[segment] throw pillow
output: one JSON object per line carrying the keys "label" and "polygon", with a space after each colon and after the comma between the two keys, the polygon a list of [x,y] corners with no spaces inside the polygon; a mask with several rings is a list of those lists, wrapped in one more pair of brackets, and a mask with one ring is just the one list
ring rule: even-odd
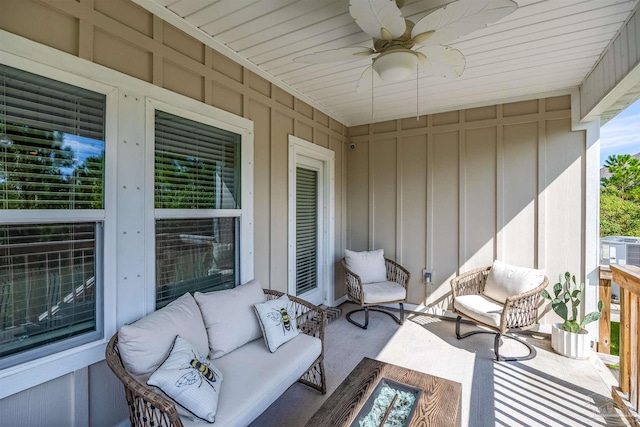
{"label": "throw pillow", "polygon": [[544,278],[544,271],[511,265],[497,260],[495,260],[487,277],[484,289],[484,295],[503,304],[507,297],[519,295],[535,288],[543,282]]}
{"label": "throw pillow", "polygon": [[204,294],[196,292],[194,296],[202,314],[209,343],[209,359],[215,359],[220,358],[247,343],[261,337],[262,333],[253,309],[254,304],[264,302],[266,298],[259,281],[255,280],[248,283],[229,290],[216,291]]}
{"label": "throw pillow", "polygon": [[298,335],[297,323],[295,316],[295,312],[287,295],[283,295],[280,297],[254,306],[262,330],[266,345],[273,354],[280,346],[289,341]]}
{"label": "throw pillow", "polygon": [[220,388],[223,378],[222,373],[210,362],[199,354],[192,344],[178,335],[168,357],[164,362],[150,377],[146,384],[160,388],[163,392],[197,417],[213,423],[215,419]]}
{"label": "throw pillow", "polygon": [[345,261],[347,268],[359,276],[363,284],[387,281],[386,280],[386,266],[383,249],[378,249],[380,250],[358,252],[347,250],[345,250]]}
{"label": "throw pillow", "polygon": [[124,365],[128,372],[137,376],[148,376],[166,359],[176,336],[180,335],[192,343],[200,353],[207,354],[209,347],[205,326],[198,305],[191,294],[186,293],[166,306],[131,324],[123,326],[118,333],[118,347]]}

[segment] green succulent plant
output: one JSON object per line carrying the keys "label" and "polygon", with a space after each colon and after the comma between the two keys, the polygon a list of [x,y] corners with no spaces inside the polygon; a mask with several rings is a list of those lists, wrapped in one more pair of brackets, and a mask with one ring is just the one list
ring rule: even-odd
{"label": "green succulent plant", "polygon": [[553,286],[553,290],[554,296],[552,297],[547,290],[543,291],[542,296],[546,299],[551,301],[551,305],[554,311],[564,320],[563,327],[565,331],[577,333],[587,324],[600,319],[602,313],[603,301],[598,301],[598,311],[587,314],[580,322],[578,313],[585,289],[585,284],[581,283],[578,287],[575,277],[566,272],[564,276],[560,274],[558,283]]}

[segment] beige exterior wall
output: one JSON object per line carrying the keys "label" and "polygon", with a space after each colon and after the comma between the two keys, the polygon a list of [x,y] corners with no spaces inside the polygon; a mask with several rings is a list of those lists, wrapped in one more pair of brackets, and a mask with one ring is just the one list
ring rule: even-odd
{"label": "beige exterior wall", "polygon": [[[267,286],[287,291],[287,138],[289,133],[335,151],[335,255],[338,260],[346,248],[357,250],[381,248],[412,271],[409,301],[444,307],[448,304],[449,280],[460,272],[489,263],[495,258],[527,266],[545,268],[552,281],[560,271],[570,270],[578,275],[584,270],[585,224],[585,134],[572,131],[569,96],[451,112],[348,128],[127,0],[0,0],[0,28],[18,35],[252,120],[254,124],[254,276]],[[112,426],[128,417],[121,386],[102,362],[0,401],[0,419],[8,425],[54,425],[74,425]],[[424,267],[434,270],[434,284],[427,287],[420,279]],[[345,293],[341,270],[336,268],[335,298]],[[347,139],[357,145],[354,151],[346,148]]]}
{"label": "beige exterior wall", "polygon": [[[254,275],[264,286],[283,291],[287,290],[287,265],[288,135],[291,134],[335,151],[335,253],[338,261],[344,251],[345,231],[343,158],[348,129],[340,123],[182,32],[127,0],[0,0],[0,29],[130,76],[252,120],[254,125]],[[0,425],[112,426],[128,418],[122,387],[105,363],[101,362],[0,400]],[[335,298],[344,295],[343,280],[336,279]],[[126,292],[119,292],[118,301],[126,297]],[[128,321],[119,313],[118,322]]]}
{"label": "beige exterior wall", "polygon": [[[347,188],[347,248],[358,250],[383,248],[385,253],[407,267],[412,273],[409,302],[447,308],[450,302],[450,280],[461,272],[491,264],[494,258],[524,266],[545,269],[552,284],[560,272],[571,271],[579,277],[583,275],[585,238],[584,233],[586,131],[572,131],[570,95],[431,115],[350,128],[350,142],[356,146],[347,152],[348,183]],[[426,286],[421,279],[423,267],[434,271],[434,283]]]}
{"label": "beige exterior wall", "polygon": [[[345,126],[172,26],[131,2],[124,0],[0,0],[0,28],[32,40],[148,82],[254,121],[254,157],[255,275],[263,284],[282,291],[287,290],[287,165],[288,133],[333,150],[336,156],[335,199],[336,212],[342,212],[343,188],[342,160],[347,131]],[[343,224],[341,215],[335,215],[335,257],[343,252]],[[337,283],[336,298],[344,294],[344,286]]]}

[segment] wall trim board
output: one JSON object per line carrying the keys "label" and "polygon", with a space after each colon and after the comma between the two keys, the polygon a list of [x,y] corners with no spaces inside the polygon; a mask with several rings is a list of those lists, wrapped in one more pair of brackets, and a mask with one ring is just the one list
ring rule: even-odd
{"label": "wall trim board", "polygon": [[[496,214],[495,223],[496,235],[494,241],[494,253],[496,259],[504,259],[504,249],[503,245],[504,237],[505,215],[504,183],[505,176],[504,143],[504,129],[505,125],[497,126],[496,145],[496,177],[495,181],[496,185]],[[503,115],[503,104],[497,105],[497,120],[502,123]]]}
{"label": "wall trim board", "polygon": [[[348,140],[355,143],[359,142],[384,140],[399,136],[406,137],[428,134],[447,133],[460,130],[460,131],[484,128],[489,127],[519,124],[534,122],[541,120],[557,120],[571,118],[571,109],[567,108],[562,110],[547,112],[534,113],[518,116],[507,117],[479,120],[471,122],[459,120],[458,123],[434,126],[432,123],[425,127],[403,130],[399,130],[377,133],[371,133],[368,135],[348,136]],[[428,115],[427,118],[432,117],[432,115]],[[458,110],[462,112],[466,110]]]}

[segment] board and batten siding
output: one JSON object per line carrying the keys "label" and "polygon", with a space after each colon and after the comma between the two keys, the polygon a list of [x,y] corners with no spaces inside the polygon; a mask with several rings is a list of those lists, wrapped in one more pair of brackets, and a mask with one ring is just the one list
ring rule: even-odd
{"label": "board and batten siding", "polygon": [[[293,135],[335,151],[335,252],[338,262],[345,247],[344,184],[343,159],[348,130],[344,125],[155,16],[128,0],[0,0],[0,29],[27,39],[254,121],[254,276],[266,287],[287,292],[287,266],[288,134]],[[127,419],[127,409],[122,386],[108,368],[104,361],[0,400],[0,425],[112,426]],[[118,276],[118,325],[135,320],[127,307],[136,304],[138,289],[144,285],[144,277],[126,284]],[[133,168],[142,161],[139,157],[127,159],[119,158],[118,177],[122,168]],[[335,298],[345,295],[344,281],[338,268],[335,280]],[[125,271],[130,267],[131,262],[118,255],[116,269]],[[120,117],[119,122],[144,121],[144,117]],[[144,253],[143,235],[138,253]],[[124,217],[118,224],[128,224]],[[127,156],[124,146],[120,155]]]}
{"label": "board and batten siding", "polygon": [[[446,309],[450,303],[450,280],[460,273],[489,264],[495,259],[522,266],[544,269],[552,284],[560,272],[570,271],[580,277],[584,268],[585,239],[584,232],[586,131],[572,131],[571,112],[571,96],[556,97],[463,110],[352,127],[349,140],[356,147],[347,151],[347,247],[354,250],[384,249],[386,255],[407,267],[412,274],[408,302]],[[428,285],[422,282],[423,267],[433,271],[433,283]],[[545,315],[543,322],[553,318]]]}

